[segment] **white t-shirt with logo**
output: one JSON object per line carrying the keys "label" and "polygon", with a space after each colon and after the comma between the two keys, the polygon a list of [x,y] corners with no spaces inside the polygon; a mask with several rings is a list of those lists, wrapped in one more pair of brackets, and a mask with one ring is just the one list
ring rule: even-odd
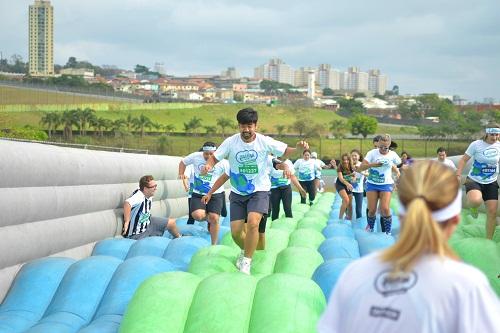
{"label": "white t-shirt with logo", "polygon": [[285,153],[287,145],[270,137],[257,133],[255,139],[251,142],[247,143],[242,140],[240,134],[236,134],[226,139],[219,147],[213,155],[218,160],[226,159],[229,161],[231,190],[236,193],[242,195],[249,195],[258,191],[269,191],[271,186],[270,177],[270,169],[268,161],[269,154],[279,157]]}
{"label": "white t-shirt with logo", "polygon": [[[192,165],[194,170],[193,185],[193,192],[202,195],[204,195],[208,193],[216,181],[221,175],[225,173],[225,168],[229,168],[227,160],[222,160],[217,163],[212,170],[205,175],[201,175],[201,171],[207,162],[203,156],[203,152],[195,152],[183,158],[183,163],[186,165]],[[224,187],[221,187],[213,193],[221,193],[224,191]]]}
{"label": "white t-shirt with logo", "polygon": [[500,155],[500,143],[496,142],[493,144],[489,144],[482,140],[476,140],[470,144],[465,153],[473,159],[471,170],[469,172],[468,177],[480,184],[489,184],[496,181],[499,173],[498,166]]}
{"label": "white t-shirt with logo", "polygon": [[321,179],[322,172],[321,172],[323,167],[326,165],[321,159],[314,159],[314,160],[316,163],[315,177],[319,179]]}
{"label": "white t-shirt with logo", "polygon": [[186,176],[188,179],[189,187],[188,194],[188,198],[191,198],[193,192],[194,178],[194,170],[193,165],[187,165],[185,169],[184,176]]}
{"label": "white t-shirt with logo", "polygon": [[[285,186],[290,185],[291,182],[289,178],[284,177],[284,173],[283,170],[278,170],[274,168],[273,167],[270,174],[271,184],[271,189]],[[295,174],[295,170],[293,165],[291,161],[287,159],[284,162],[288,167],[292,175]],[[272,164],[272,157],[270,157],[271,161]]]}
{"label": "white t-shirt with logo", "polygon": [[[352,192],[357,193],[363,193],[364,189],[364,185],[365,177],[364,173],[354,172],[356,178],[354,183],[351,183],[353,187],[353,188]],[[355,166],[358,167],[362,164],[361,163],[359,160]]]}
{"label": "white t-shirt with logo", "polygon": [[315,159],[310,158],[307,161],[303,159],[297,159],[294,164],[294,167],[297,174],[297,177],[299,181],[310,181],[315,179],[316,173],[318,166],[316,165],[318,165]]}
{"label": "white t-shirt with logo", "polygon": [[389,333],[451,333],[500,332],[500,302],[483,273],[477,269],[461,262],[432,255],[425,256],[419,260],[410,273],[394,278],[389,275],[390,265],[379,259],[380,253],[376,252],[354,262],[345,269],[338,280],[332,293],[327,307],[318,324],[318,332],[323,333],[343,332],[356,333],[378,332]]}
{"label": "white t-shirt with logo", "polygon": [[369,173],[367,177],[367,182],[377,185],[393,184],[394,182],[392,175],[392,166],[401,164],[401,160],[399,156],[393,151],[388,151],[388,153],[384,155],[379,152],[379,149],[371,149],[367,154],[364,159],[370,163],[376,163],[381,162],[383,165],[379,167],[372,167],[368,169]]}

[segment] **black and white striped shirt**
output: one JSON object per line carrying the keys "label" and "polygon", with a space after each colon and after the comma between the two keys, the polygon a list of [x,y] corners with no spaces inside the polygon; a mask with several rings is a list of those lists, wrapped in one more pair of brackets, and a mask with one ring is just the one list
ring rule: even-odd
{"label": "black and white striped shirt", "polygon": [[137,189],[132,194],[126,201],[130,204],[131,208],[130,221],[128,228],[126,232],[127,237],[145,232],[150,224],[151,211],[152,201],[152,197],[147,199],[141,190]]}

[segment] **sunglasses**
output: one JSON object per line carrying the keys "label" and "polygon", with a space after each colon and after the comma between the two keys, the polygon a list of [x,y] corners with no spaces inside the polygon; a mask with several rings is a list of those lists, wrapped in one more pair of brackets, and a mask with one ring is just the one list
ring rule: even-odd
{"label": "sunglasses", "polygon": [[146,186],[147,188],[152,189],[156,189],[158,185],[156,184],[152,186]]}
{"label": "sunglasses", "polygon": [[388,146],[382,146],[380,147],[379,148],[379,149],[384,150],[388,150],[391,148]]}

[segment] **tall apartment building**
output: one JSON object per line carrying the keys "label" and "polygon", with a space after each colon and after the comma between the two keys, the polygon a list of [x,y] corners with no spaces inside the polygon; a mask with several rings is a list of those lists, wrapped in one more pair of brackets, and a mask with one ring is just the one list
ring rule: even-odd
{"label": "tall apartment building", "polygon": [[29,72],[31,76],[49,76],[54,75],[53,42],[53,8],[51,5],[49,0],[35,0],[34,4],[29,6]]}
{"label": "tall apartment building", "polygon": [[308,78],[310,71],[317,72],[317,69],[313,67],[302,67],[294,71],[294,86],[299,87],[307,87],[308,85]]}
{"label": "tall apartment building", "polygon": [[240,78],[240,74],[239,73],[236,69],[235,67],[228,67],[227,69],[221,72],[221,77],[233,79],[237,79]]}
{"label": "tall apartment building", "polygon": [[360,71],[359,67],[349,67],[347,72],[341,73],[340,83],[341,89],[351,93],[362,92],[369,92],[368,85],[369,77],[368,73]]}
{"label": "tall apartment building", "polygon": [[329,88],[333,90],[337,90],[341,89],[340,84],[340,79],[341,73],[337,70],[331,68],[331,65],[327,64],[320,64],[318,70],[316,74],[316,78],[318,82],[321,89]]}
{"label": "tall apartment building", "polygon": [[386,91],[387,87],[387,76],[380,73],[380,70],[376,69],[373,69],[369,71],[369,76],[368,87],[369,91],[375,93],[373,94],[377,94],[384,95]]}
{"label": "tall apartment building", "polygon": [[275,81],[289,84],[294,85],[294,70],[287,64],[282,60],[278,58],[273,58],[267,63],[255,68],[254,71],[254,77],[259,79],[263,79]]}

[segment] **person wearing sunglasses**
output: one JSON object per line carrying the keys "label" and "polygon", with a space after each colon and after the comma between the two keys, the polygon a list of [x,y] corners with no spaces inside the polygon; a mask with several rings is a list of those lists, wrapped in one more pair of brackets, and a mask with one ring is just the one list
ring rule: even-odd
{"label": "person wearing sunglasses", "polygon": [[483,201],[487,209],[486,238],[492,239],[495,231],[497,210],[498,206],[498,190],[499,186],[497,180],[499,171],[500,143],[498,142],[500,134],[500,129],[497,124],[491,124],[486,128],[486,132],[482,139],[475,141],[471,143],[458,163],[456,174],[459,181],[461,180],[462,171],[467,162],[472,158],[473,159],[472,166],[465,181],[465,186],[468,204],[470,208],[472,216],[477,218],[478,214],[478,208]]}
{"label": "person wearing sunglasses", "polygon": [[390,150],[391,139],[390,135],[386,134],[381,136],[378,142],[378,149],[374,149],[368,152],[360,166],[354,170],[360,172],[368,169],[368,174],[366,184],[367,201],[368,205],[367,226],[368,231],[373,232],[375,226],[377,206],[379,205],[380,209],[380,222],[382,227],[382,231],[389,235],[391,234],[392,218],[389,207],[391,195],[394,185],[394,180],[392,176],[393,169],[397,170],[397,166],[402,162],[396,152]]}
{"label": "person wearing sunglasses", "polygon": [[152,199],[157,189],[157,184],[152,175],[145,175],[139,179],[139,189],[136,189],[129,198],[124,201],[124,221],[122,231],[122,236],[128,238],[137,240],[152,236],[162,236],[167,229],[174,238],[179,238],[181,235],[178,230],[174,219],[170,218],[152,217],[151,215]]}

